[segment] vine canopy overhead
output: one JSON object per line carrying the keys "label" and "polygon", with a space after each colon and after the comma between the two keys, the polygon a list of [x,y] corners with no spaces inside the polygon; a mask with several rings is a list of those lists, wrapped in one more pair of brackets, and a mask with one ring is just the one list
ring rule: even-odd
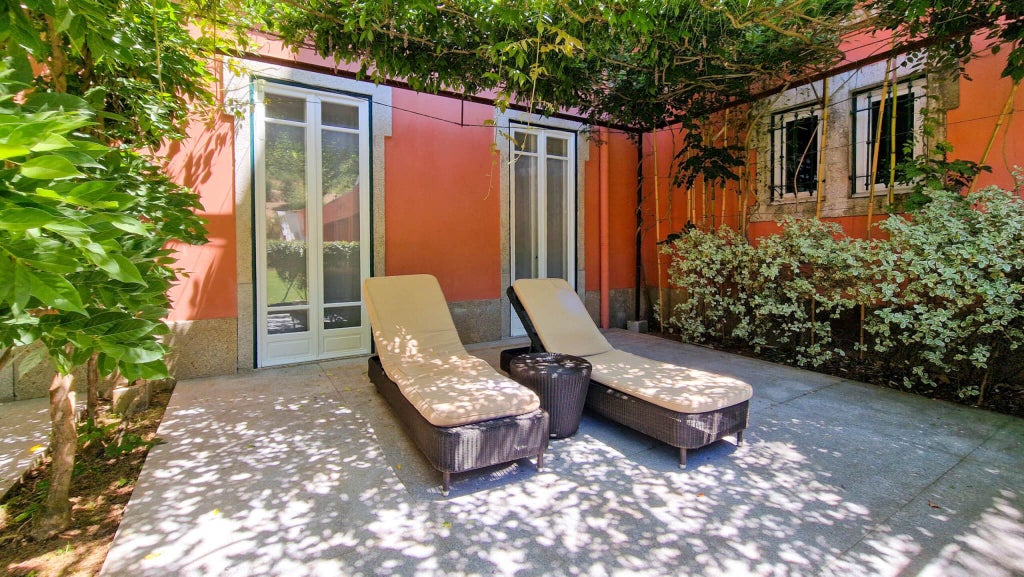
{"label": "vine canopy overhead", "polygon": [[265,26],[292,47],[308,47],[339,62],[356,62],[365,76],[376,81],[399,78],[419,91],[434,92],[444,89],[470,94],[497,91],[499,104],[528,103],[544,114],[563,108],[576,108],[593,123],[624,124],[643,130],[700,117],[750,93],[752,86],[767,85],[827,66],[839,57],[837,46],[856,3],[851,0],[754,1],[630,0],[617,2],[456,0],[335,2],[322,0],[270,0],[263,9]]}
{"label": "vine canopy overhead", "polygon": [[693,125],[709,113],[749,95],[828,68],[840,59],[839,44],[844,34],[862,26],[895,31],[898,45],[919,37],[942,37],[930,50],[937,61],[971,58],[970,32],[984,27],[993,45],[1009,45],[1010,54],[1005,74],[1018,82],[1024,75],[1024,9],[1017,0],[868,0],[626,0],[603,2],[584,0],[368,0],[345,2],[327,0],[251,0],[267,29],[294,48],[309,47],[325,57],[358,64],[362,74],[375,81],[400,78],[419,91],[497,92],[499,103],[529,103],[541,112],[574,107],[594,122],[628,125],[644,130],[676,122]]}
{"label": "vine canopy overhead", "polygon": [[329,0],[251,0],[256,19],[293,49],[308,48],[337,62],[358,64],[360,76],[378,82],[398,79],[423,92],[496,93],[497,105],[526,104],[541,115],[572,108],[594,125],[631,126],[637,133],[677,124],[686,134],[674,159],[675,182],[691,184],[699,173],[717,182],[737,178],[733,168],[743,163],[741,146],[717,144],[705,128],[712,113],[827,70],[841,60],[840,42],[852,31],[863,29],[891,30],[893,51],[926,46],[931,61],[940,65],[965,62],[973,56],[972,33],[984,28],[992,52],[1007,46],[1009,55],[1004,74],[1018,81],[1024,76],[1024,10],[1019,0],[866,0],[625,0],[602,2],[583,0],[366,0],[343,2]]}

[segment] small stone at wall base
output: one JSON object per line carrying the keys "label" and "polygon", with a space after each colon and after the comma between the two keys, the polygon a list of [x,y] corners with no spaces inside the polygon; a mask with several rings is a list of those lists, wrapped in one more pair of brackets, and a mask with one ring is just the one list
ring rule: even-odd
{"label": "small stone at wall base", "polygon": [[648,332],[648,322],[645,320],[640,320],[638,321],[627,321],[626,324],[628,330],[633,332],[646,333]]}
{"label": "small stone at wall base", "polygon": [[168,378],[151,381],[149,382],[151,391],[153,393],[172,391],[176,385],[177,379],[173,377],[168,377]]}
{"label": "small stone at wall base", "polygon": [[116,414],[120,414],[126,417],[130,417],[148,408],[150,399],[151,389],[148,381],[141,381],[136,384],[122,387],[118,387],[113,390],[112,412]]}

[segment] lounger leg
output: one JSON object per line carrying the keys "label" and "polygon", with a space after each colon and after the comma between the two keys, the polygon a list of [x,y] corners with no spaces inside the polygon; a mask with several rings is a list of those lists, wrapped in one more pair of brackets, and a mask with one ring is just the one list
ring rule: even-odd
{"label": "lounger leg", "polygon": [[679,466],[682,470],[686,468],[687,452],[687,448],[679,448],[680,453]]}
{"label": "lounger leg", "polygon": [[442,495],[446,497],[449,495],[450,489],[451,472],[442,472]]}
{"label": "lounger leg", "polygon": [[736,433],[736,444],[737,446],[741,446],[743,441],[743,430],[741,430]]}
{"label": "lounger leg", "polygon": [[537,459],[537,470],[540,471],[543,469],[544,453],[539,453]]}

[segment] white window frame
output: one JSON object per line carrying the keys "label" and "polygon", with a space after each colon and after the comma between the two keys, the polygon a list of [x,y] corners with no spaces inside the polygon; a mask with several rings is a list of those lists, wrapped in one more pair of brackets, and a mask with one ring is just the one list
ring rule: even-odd
{"label": "white window frame", "polygon": [[[266,138],[265,128],[268,123],[300,127],[304,128],[306,143],[307,222],[322,222],[322,201],[320,195],[322,174],[321,131],[358,134],[361,166],[359,180],[360,200],[360,261],[362,280],[369,276],[371,245],[370,168],[371,156],[369,98],[334,93],[317,87],[303,87],[261,79],[255,85],[253,121],[255,151],[252,168],[255,188],[254,207],[256,217],[254,221],[257,298],[255,303],[257,328],[257,365],[261,367],[366,354],[370,353],[370,334],[368,317],[363,302],[331,303],[330,306],[360,305],[360,327],[328,329],[323,328],[323,284],[322,267],[323,241],[320,226],[308,227],[306,243],[307,272],[313,273],[307,280],[307,304],[286,308],[307,311],[307,331],[270,335],[267,330],[269,310],[261,291],[267,288],[267,269],[265,245],[266,223],[262,216],[265,212],[266,186],[265,148]],[[280,95],[304,100],[306,104],[305,122],[300,122],[266,118],[263,103],[265,95]],[[321,122],[321,103],[331,103],[357,107],[360,111],[360,129],[353,129],[325,126]]]}
{"label": "white window frame", "polygon": [[[867,103],[881,100],[883,96],[883,86],[878,86],[873,89],[855,92],[852,96],[853,100],[854,130],[851,131],[853,140],[853,158],[851,162],[852,171],[853,197],[867,197],[870,192],[869,174],[871,170],[874,137],[870,125],[870,107]],[[925,153],[925,140],[923,131],[924,117],[928,95],[926,77],[921,76],[899,80],[895,83],[896,97],[914,92],[914,145],[913,156],[918,157]],[[889,175],[885,173],[881,179],[875,177],[875,194],[889,190]],[[893,193],[905,193],[912,190],[913,184],[896,183],[893,189]],[[889,85],[886,106],[892,106],[893,85]]]}
{"label": "white window frame", "polygon": [[[575,178],[577,167],[576,134],[570,131],[512,123],[509,127],[510,146],[510,158],[514,161],[510,165],[510,194],[514,195],[515,187],[514,160],[520,156],[529,156],[538,158],[538,168],[536,197],[539,210],[546,216],[547,204],[547,162],[549,158],[567,161],[568,168],[566,172],[564,186],[567,197],[563,225],[566,235],[566,247],[564,256],[567,280],[575,289],[576,281],[576,210],[577,196],[575,186]],[[514,233],[516,220],[515,203],[510,195],[510,224],[511,246],[510,260],[513,279],[516,270]],[[531,134],[537,137],[537,152],[520,151],[516,149],[516,134]],[[567,150],[565,155],[548,154],[547,147],[549,136],[567,140]],[[540,251],[533,247],[538,256],[537,266],[539,278],[546,278],[547,270],[547,251]],[[538,218],[535,238],[547,239],[547,218]]]}
{"label": "white window frame", "polygon": [[783,111],[774,112],[771,117],[771,129],[772,178],[769,193],[772,204],[805,197],[810,197],[817,193],[817,185],[811,190],[797,190],[795,195],[792,194],[786,181],[785,150],[787,129],[786,125],[790,122],[808,116],[813,116],[817,118],[816,138],[816,147],[813,152],[817,159],[818,172],[815,176],[816,184],[824,161],[822,153],[822,109],[819,101],[811,104]]}

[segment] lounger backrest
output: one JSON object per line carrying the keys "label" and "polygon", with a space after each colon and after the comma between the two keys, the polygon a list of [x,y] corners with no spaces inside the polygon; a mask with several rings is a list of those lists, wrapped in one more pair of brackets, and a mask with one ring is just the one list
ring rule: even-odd
{"label": "lounger backrest", "polygon": [[569,284],[564,279],[551,278],[547,279],[523,279],[513,282],[513,288],[523,307],[529,316],[533,326],[547,351],[580,356],[599,354],[610,351],[612,347],[597,328],[579,297]]}
{"label": "lounger backrest", "polygon": [[466,353],[457,332],[439,283],[432,275],[420,275],[374,277],[364,280],[363,294],[374,338],[382,364],[386,371],[413,360],[445,359]]}

